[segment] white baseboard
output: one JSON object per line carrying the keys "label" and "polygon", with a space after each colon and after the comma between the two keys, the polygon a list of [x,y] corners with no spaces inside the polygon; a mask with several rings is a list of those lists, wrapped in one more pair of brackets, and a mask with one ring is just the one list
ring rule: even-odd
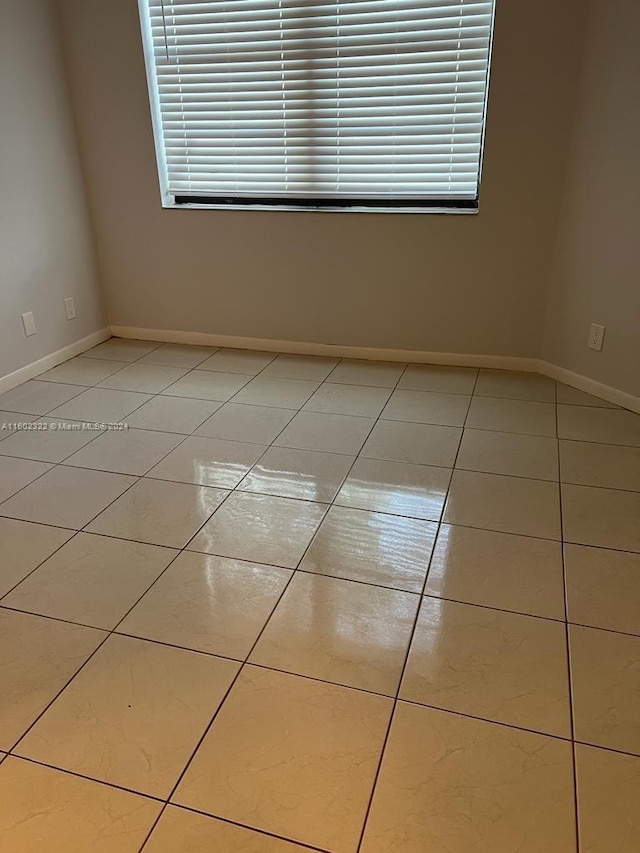
{"label": "white baseboard", "polygon": [[483,367],[524,371],[537,371],[538,359],[520,357],[434,352],[327,344],[312,342],[287,341],[247,337],[230,336],[197,332],[151,329],[123,326],[111,326],[111,333],[118,337],[186,344],[310,355],[327,356],[380,361],[423,363],[456,366]]}
{"label": "white baseboard", "polygon": [[0,378],[0,394],[4,393],[73,357],[78,355],[108,339],[112,334],[109,327],[105,327],[73,343],[20,368]]}
{"label": "white baseboard", "polygon": [[542,374],[612,403],[640,414],[640,398],[580,374],[541,359],[537,370]]}
{"label": "white baseboard", "polygon": [[635,412],[640,413],[640,398],[543,360],[535,358],[435,352],[340,345],[231,336],[178,330],[163,330],[124,326],[111,326],[111,333],[118,337],[186,344],[338,357],[383,361],[398,361],[416,363],[503,369],[540,373]]}
{"label": "white baseboard", "polygon": [[233,348],[383,361],[396,361],[416,363],[490,368],[536,372],[640,414],[640,397],[633,395],[549,362],[533,358],[492,355],[449,353],[326,344],[231,336],[186,331],[150,329],[124,326],[114,326],[101,329],[67,346],[0,378],[0,395],[106,340],[111,336],[134,339]]}

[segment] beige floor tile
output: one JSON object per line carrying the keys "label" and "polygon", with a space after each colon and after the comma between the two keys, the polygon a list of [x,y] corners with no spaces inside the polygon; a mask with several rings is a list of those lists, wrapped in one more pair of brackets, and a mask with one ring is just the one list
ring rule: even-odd
{"label": "beige floor tile", "polygon": [[570,744],[554,739],[444,712],[400,703],[396,711],[362,846],[362,853],[489,853],[576,853],[571,749]]}
{"label": "beige floor tile", "polygon": [[112,338],[84,353],[85,357],[108,359],[115,359],[130,362],[136,361],[161,345],[160,342],[141,341],[141,340],[117,338]]}
{"label": "beige floor tile", "polygon": [[398,686],[419,602],[417,595],[329,577],[297,572],[276,609],[250,658],[251,663],[374,692],[395,696]]}
{"label": "beige floor tile", "polygon": [[291,576],[288,570],[200,554],[183,552],[136,606],[119,627],[120,632],[182,647],[242,660],[247,656]]}
{"label": "beige floor tile", "polygon": [[569,629],[573,698],[574,727],[576,740],[640,755],[640,637],[626,635],[572,625]]}
{"label": "beige floor tile", "polygon": [[98,853],[137,853],[161,808],[161,804],[149,799],[30,762],[10,757],[0,768],[0,835],[3,840],[3,853],[29,853],[37,851],[70,851]]}
{"label": "beige floor tile", "polygon": [[456,470],[453,475],[444,515],[444,520],[449,523],[509,533],[552,539],[560,539],[560,518],[559,491],[556,483],[499,475]]}
{"label": "beige floor tile", "polygon": [[299,409],[319,387],[319,382],[268,377],[261,374],[250,381],[235,398],[233,402],[258,406],[289,409]]}
{"label": "beige floor tile", "polygon": [[112,635],[15,749],[18,754],[99,780],[160,797],[167,797],[239,669],[235,662],[122,636]]}
{"label": "beige floor tile", "polygon": [[0,748],[9,750],[106,637],[104,632],[81,626],[68,624],[50,619],[0,608],[0,668],[2,675],[0,682]]}
{"label": "beige floor tile", "polygon": [[340,359],[305,355],[298,355],[280,354],[264,368],[263,373],[265,377],[319,381],[323,381],[338,363]]}
{"label": "beige floor tile", "polygon": [[143,475],[182,441],[182,436],[164,432],[145,430],[130,429],[126,430],[107,431],[65,460],[67,465],[126,474]]}
{"label": "beige floor tile", "polygon": [[338,853],[352,853],[356,849],[391,710],[391,699],[253,667],[244,669],[191,764],[175,795],[175,801],[231,820]]}
{"label": "beige floor tile", "polygon": [[0,396],[0,409],[10,412],[39,415],[46,414],[85,391],[85,388],[81,386],[31,380],[5,393]]}
{"label": "beige floor tile", "polygon": [[165,343],[140,359],[139,364],[151,364],[191,369],[199,365],[216,352],[216,348],[213,347]]}
{"label": "beige floor tile", "polygon": [[587,626],[640,635],[640,554],[566,544],[564,550],[568,615],[569,621]]}
{"label": "beige floor tile", "polygon": [[176,554],[175,550],[80,533],[44,562],[39,568],[2,600],[4,606],[104,629],[112,629],[167,566]]}
{"label": "beige floor tile", "polygon": [[173,481],[234,489],[267,448],[261,445],[195,436],[186,439],[148,472],[148,477]]}
{"label": "beige floor tile", "polygon": [[177,398],[160,395],[154,397],[126,419],[130,427],[184,434],[190,434],[218,409],[223,405],[219,402],[182,398]]}
{"label": "beige floor tile", "polygon": [[0,503],[36,479],[50,469],[52,465],[26,459],[0,456]]}
{"label": "beige floor tile", "polygon": [[398,388],[408,390],[463,394],[472,394],[474,388],[478,371],[471,368],[434,365],[426,365],[410,364],[398,384]]}
{"label": "beige floor tile", "polygon": [[160,820],[144,849],[145,853],[213,853],[218,850],[222,853],[308,853],[309,849],[277,838],[269,835],[169,805]]}
{"label": "beige floor tile", "polygon": [[223,402],[228,400],[232,397],[249,381],[249,377],[238,374],[194,370],[189,373],[168,387],[163,393],[168,396],[191,398]]}
{"label": "beige floor tile", "polygon": [[640,818],[638,807],[640,800],[640,758],[611,752],[582,745],[576,745],[576,761],[579,823],[580,827],[581,849],[588,853],[636,853],[640,848]]}
{"label": "beige floor tile", "polygon": [[246,476],[239,486],[240,490],[328,503],[332,501],[353,463],[353,457],[337,454],[276,447],[272,447],[267,451]]}
{"label": "beige floor tile", "polygon": [[297,414],[274,442],[276,446],[344,454],[355,456],[360,451],[375,422],[373,418],[368,418],[322,413],[304,411]]}
{"label": "beige floor tile", "polygon": [[553,380],[536,373],[511,371],[496,369],[480,369],[474,393],[481,396],[510,398],[515,399],[555,403],[555,384]]}
{"label": "beige floor tile", "polygon": [[335,501],[339,505],[436,521],[440,518],[446,497],[451,475],[450,469],[373,459],[358,458],[350,472]]}
{"label": "beige floor tile", "polygon": [[640,447],[632,447],[573,441],[560,441],[560,461],[561,479],[567,483],[627,490],[640,491]]}
{"label": "beige floor tile", "polygon": [[309,411],[374,418],[378,417],[382,411],[390,395],[389,389],[366,386],[358,386],[327,382],[323,383],[304,406],[303,409]]}
{"label": "beige floor tile", "polygon": [[95,387],[85,391],[71,401],[57,408],[51,413],[51,417],[61,419],[71,419],[90,422],[118,422],[151,399],[151,395],[134,392],[113,390]]}
{"label": "beige floor tile", "polygon": [[556,437],[556,408],[552,403],[548,403],[486,397],[479,396],[473,398],[469,410],[466,422],[468,428],[482,429],[503,432],[553,437]]}
{"label": "beige floor tile", "polygon": [[73,536],[73,531],[5,518],[0,518],[0,552],[2,556],[0,563],[0,597],[4,595],[22,580],[42,562]]}
{"label": "beige floor tile", "polygon": [[96,518],[86,529],[91,532],[170,547],[182,548],[222,502],[228,493],[219,489],[147,479],[138,482],[124,495]]}
{"label": "beige floor tile", "polygon": [[557,400],[558,404],[587,406],[609,408],[619,408],[614,404],[600,398],[559,382],[557,382]]}
{"label": "beige floor tile", "polygon": [[258,494],[236,492],[232,494],[189,544],[190,550],[250,561],[257,561],[289,568],[295,568],[303,555],[326,511],[326,505]]}
{"label": "beige floor tile", "polygon": [[196,430],[196,434],[216,438],[250,442],[267,445],[273,441],[296,414],[296,410],[231,403],[227,403],[212,415]]}
{"label": "beige floor tile", "polygon": [[248,350],[232,349],[220,349],[205,361],[198,365],[198,369],[202,369],[250,375],[255,375],[261,371],[276,357],[276,353],[261,352]]}
{"label": "beige floor tile", "polygon": [[[640,842],[635,789],[640,783],[640,415],[536,374],[337,359],[113,339],[0,397],[0,738],[0,830],[9,853],[48,846],[137,853],[153,822],[143,797],[36,763],[40,761],[162,797],[170,793],[243,661],[251,657],[180,786],[193,800],[166,809],[145,848],[152,853],[282,853],[315,848],[337,853],[470,853],[575,853],[567,678],[572,677],[582,853],[634,853]],[[396,714],[362,849],[358,842],[419,599],[424,603]],[[126,422],[128,433],[70,430],[9,432],[3,422]],[[3,775],[10,764],[50,778],[5,783],[18,793],[3,811]],[[111,383],[149,382],[170,374],[170,385],[158,394],[111,389]],[[34,723],[23,743],[50,753],[35,762],[5,755]],[[571,636],[572,671],[566,665],[564,579]],[[565,537],[563,573],[558,482],[561,473]],[[369,425],[354,447],[345,425]],[[85,664],[111,628],[118,632]]]}
{"label": "beige floor tile", "polygon": [[110,376],[128,365],[126,361],[114,361],[86,358],[79,356],[61,364],[54,368],[45,372],[38,377],[38,381],[50,381],[77,385],[92,386]]}
{"label": "beige floor tile", "polygon": [[362,457],[392,461],[448,467],[453,467],[461,436],[462,429],[453,427],[385,421],[379,421],[374,427],[361,452]]}
{"label": "beige floor tile", "polygon": [[2,441],[21,429],[23,424],[31,423],[39,418],[37,416],[0,410],[0,441]]}
{"label": "beige floor tile", "polygon": [[99,387],[117,390],[149,393],[154,394],[162,391],[181,377],[187,372],[186,368],[180,368],[143,364],[137,361],[99,383]]}
{"label": "beige floor tile", "polygon": [[536,479],[557,481],[559,476],[558,469],[558,452],[557,441],[553,438],[469,429],[465,429],[456,463],[457,468],[473,471],[508,475]]}
{"label": "beige floor tile", "polygon": [[46,417],[41,418],[29,425],[28,429],[17,431],[0,445],[0,450],[3,454],[45,462],[56,463],[61,462],[100,435],[100,429],[87,429],[79,422]]}
{"label": "beige floor tile", "polygon": [[457,526],[442,525],[434,550],[425,591],[428,595],[515,612],[555,619],[564,620],[564,603],[561,543],[539,539]]}
{"label": "beige floor tile", "polygon": [[402,374],[406,365],[402,363],[395,363],[350,359],[342,359],[335,369],[330,373],[329,382],[387,388],[393,388]]}
{"label": "beige floor tile", "polygon": [[13,518],[75,529],[81,529],[135,482],[135,478],[129,476],[69,467],[57,466],[23,489],[0,506],[0,514]]}
{"label": "beige floor tile", "polygon": [[454,426],[463,426],[471,398],[465,395],[403,390],[395,390],[381,415],[383,419],[398,421]]}
{"label": "beige floor tile", "polygon": [[562,484],[562,502],[564,533],[565,540],[569,542],[615,549],[640,552],[640,493],[573,485]]}
{"label": "beige floor tile", "polygon": [[633,446],[640,447],[640,415],[621,409],[610,409],[564,405],[558,405],[558,433],[560,438],[574,440]]}
{"label": "beige floor tile", "polygon": [[299,567],[306,571],[415,592],[421,592],[435,538],[437,524],[426,521],[333,506],[329,511],[314,540]]}
{"label": "beige floor tile", "polygon": [[424,598],[400,693],[403,699],[562,737],[571,738],[569,692],[565,626],[557,622],[433,598]]}

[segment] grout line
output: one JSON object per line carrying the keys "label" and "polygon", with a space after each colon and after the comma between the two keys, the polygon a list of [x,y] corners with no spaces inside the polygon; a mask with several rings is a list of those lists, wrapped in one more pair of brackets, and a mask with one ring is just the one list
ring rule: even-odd
{"label": "grout line", "polygon": [[[366,810],[364,814],[360,835],[357,847],[357,853],[360,853],[364,839],[387,748],[404,679],[424,602],[424,596],[433,559],[442,526],[452,480],[449,480],[441,515],[434,537],[432,546],[426,562],[426,569],[422,586],[420,603],[416,611],[412,628],[409,634],[403,664],[401,670],[385,736],[383,740],[379,759],[374,777]],[[476,371],[473,389],[470,397],[453,464],[454,469],[460,450],[464,428],[468,415],[472,398],[479,376],[479,371]]]}
{"label": "grout line", "polygon": [[[563,584],[564,617],[567,693],[571,742],[571,756],[573,787],[573,796],[576,848],[576,853],[580,853],[581,845],[578,794],[577,770],[575,740],[575,723],[571,650],[568,612],[569,614],[567,577],[564,552],[564,526],[563,489],[558,485],[559,498],[561,557]],[[560,473],[560,441],[558,438],[556,447],[558,469]],[[556,384],[556,432],[558,432],[557,382]]]}
{"label": "grout line", "polygon": [[43,767],[59,772],[71,777],[78,778],[98,784],[104,787],[118,790],[159,803],[163,802],[161,798],[154,795],[111,782],[105,782],[104,780],[81,773],[77,771],[71,770],[26,756],[11,753],[7,753],[6,758],[10,757],[16,760]]}
{"label": "grout line", "polygon": [[[245,563],[249,566],[274,569],[284,572],[308,575],[312,577],[327,579],[420,598],[457,604],[471,608],[477,608],[494,612],[564,625],[565,621],[559,618],[503,608],[471,601],[443,596],[379,584],[331,574],[317,573],[301,568],[294,569],[275,564],[257,563],[239,558],[231,558],[191,551],[181,550],[175,555],[175,559],[182,554],[207,557]],[[0,609],[101,631],[111,630],[120,635],[134,637],[149,642],[195,652],[195,653],[237,661],[241,659],[215,651],[209,651],[148,636],[128,633],[93,623],[84,622],[10,604],[4,600],[19,586],[31,576],[59,551],[76,537],[72,536],[19,581],[0,598]],[[568,625],[593,631],[625,637],[639,637],[640,633],[603,627],[582,622],[568,621]],[[179,549],[137,542],[133,540],[117,539],[117,541],[174,551]],[[84,533],[85,536],[115,539],[115,537],[99,533]],[[370,693],[378,693],[364,688],[353,688]],[[305,674],[286,670],[282,671],[303,676]],[[327,682],[347,687],[351,685],[336,682]],[[275,669],[264,664],[265,668]],[[150,586],[143,595],[150,591]]]}
{"label": "grout line", "polygon": [[[73,534],[63,543],[18,581],[0,597],[0,608],[62,622],[100,630],[110,630],[103,626],[81,622],[38,611],[10,605],[4,601],[12,592],[32,575],[59,551],[67,545],[80,533],[86,536],[112,539],[121,542],[142,545],[146,547],[179,552],[176,557],[181,554],[207,557],[279,570],[285,572],[295,572],[387,591],[452,603],[559,624],[564,624],[566,619],[519,610],[515,610],[488,604],[426,592],[422,593],[418,590],[372,582],[336,574],[315,572],[299,567],[295,569],[279,564],[259,562],[243,558],[233,557],[198,551],[125,538],[99,532],[72,531],[66,528],[54,528],[67,531]],[[569,620],[568,624],[581,628],[623,636],[635,637],[640,636],[640,632],[635,632],[586,623],[581,621]],[[228,657],[217,652],[208,652],[187,646],[183,646],[143,636],[138,638],[219,657]],[[14,519],[7,519],[21,523],[32,523]],[[438,521],[430,521],[429,524],[438,525]],[[442,527],[453,526],[442,523]]]}
{"label": "grout line", "polygon": [[[434,518],[426,518],[421,517],[367,509],[360,507],[344,504],[316,501],[312,501],[308,499],[295,497],[290,497],[261,492],[255,492],[244,489],[224,487],[208,486],[201,486],[197,484],[185,483],[179,481],[165,480],[143,476],[120,474],[119,473],[114,476],[134,477],[138,480],[147,479],[157,482],[174,483],[178,485],[185,485],[197,488],[211,489],[215,491],[226,491],[230,493],[237,490],[243,494],[249,494],[257,496],[274,497],[278,497],[290,501],[296,501],[302,503],[312,503],[331,508],[333,507],[388,516],[390,518],[404,518],[417,521],[423,521],[434,524],[438,524],[440,519]],[[622,548],[618,548],[590,543],[568,540],[553,539],[520,532],[507,531],[493,528],[478,527],[468,524],[461,524],[454,522],[448,521],[443,518],[441,523],[445,526],[456,527],[488,533],[493,533],[506,536],[515,536],[520,538],[531,539],[541,542],[545,542],[569,545],[601,551],[609,551],[636,556],[640,555],[640,551],[636,551]],[[104,535],[112,538],[121,539],[147,545],[155,545],[158,547],[178,548],[182,546],[174,546],[161,544],[145,540],[130,539],[123,536],[118,536],[113,533],[105,534],[98,531],[85,531],[85,527],[79,528],[65,527],[60,524],[16,517],[2,514],[2,504],[0,504],[0,517],[12,521],[19,521],[28,524],[32,524],[57,529],[68,530],[74,533],[83,531],[96,535]],[[63,467],[69,467],[75,470],[86,470],[95,473],[111,473],[93,469],[84,469],[77,466],[66,466],[62,463],[57,463]],[[211,552],[197,551],[188,547],[189,542],[182,549],[197,553],[208,554],[212,556],[226,556],[219,554],[215,554]],[[41,474],[30,483],[13,493],[17,494],[29,485],[45,475]],[[135,483],[133,483],[118,497],[122,497]],[[283,568],[289,568],[276,564],[260,563],[266,565],[271,565]],[[118,498],[116,497],[112,502],[105,507],[106,510]],[[96,516],[87,523],[88,525],[98,517]],[[1,502],[6,503],[13,495]],[[533,481],[536,482],[553,482],[551,481]],[[363,458],[358,456],[356,460]],[[363,583],[369,583],[371,582],[361,581]],[[52,465],[52,467],[57,467],[57,465]],[[214,512],[219,508],[220,504]]]}
{"label": "grout line", "polygon": [[[111,335],[111,337],[81,354],[82,357],[93,358],[102,361],[125,361],[121,357],[112,359],[98,356],[91,356],[89,353],[103,344],[116,340],[117,341],[121,341],[130,342],[137,339],[121,338]],[[149,350],[144,352],[136,358],[127,362],[127,365],[135,363],[139,361],[147,355],[163,346],[165,342],[145,341],[141,341],[143,343],[151,345]]]}
{"label": "grout line", "polygon": [[[188,806],[175,803],[168,803],[167,805],[185,812],[196,814],[228,824],[268,838],[273,838],[284,842],[288,845],[293,847],[298,846],[305,850],[315,851],[315,853],[333,853],[327,849],[314,846],[302,841],[289,838],[276,834],[264,829],[259,829],[253,826],[235,821],[229,818],[207,812]],[[230,851],[224,851],[224,853],[230,853]]]}

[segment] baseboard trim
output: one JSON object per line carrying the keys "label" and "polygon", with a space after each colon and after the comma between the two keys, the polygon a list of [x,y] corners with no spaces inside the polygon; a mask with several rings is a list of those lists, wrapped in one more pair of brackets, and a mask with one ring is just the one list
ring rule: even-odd
{"label": "baseboard trim", "polygon": [[105,327],[79,340],[18,369],[0,378],[0,395],[73,357],[78,355],[108,339],[112,333],[109,327]]}
{"label": "baseboard trim", "polygon": [[19,385],[107,340],[110,336],[175,343],[282,352],[296,354],[320,355],[379,361],[393,361],[471,367],[483,367],[539,373],[632,411],[640,414],[640,397],[628,393],[544,360],[523,357],[435,352],[340,345],[233,336],[174,330],[162,330],[123,326],[113,326],[103,328],[67,346],[0,378],[0,395]]}
{"label": "baseboard trim", "polygon": [[490,355],[449,353],[341,345],[232,336],[187,331],[163,330],[123,326],[111,326],[111,334],[117,337],[185,344],[266,351],[382,361],[394,361],[458,366],[479,367],[525,371],[538,371],[538,360],[533,358]]}
{"label": "baseboard trim", "polygon": [[637,413],[640,413],[640,398],[580,374],[541,359],[538,368],[539,372],[551,378]]}
{"label": "baseboard trim", "polygon": [[111,326],[111,334],[117,337],[185,344],[337,357],[382,361],[392,361],[470,367],[480,367],[540,373],[635,412],[640,413],[640,398],[549,362],[535,358],[479,354],[451,353],[340,345],[234,336],[179,330],[163,330],[124,326]]}

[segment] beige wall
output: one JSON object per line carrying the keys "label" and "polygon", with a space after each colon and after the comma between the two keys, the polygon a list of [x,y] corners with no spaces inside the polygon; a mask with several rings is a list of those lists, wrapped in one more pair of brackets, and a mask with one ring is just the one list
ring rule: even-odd
{"label": "beige wall", "polygon": [[[112,324],[278,339],[409,349],[538,356],[558,201],[558,189],[564,169],[579,54],[582,0],[539,0],[532,16],[530,0],[502,0],[498,6],[481,211],[477,216],[162,210],[160,202],[136,2],[131,0],[58,0],[103,284]],[[548,26],[547,13],[554,15],[554,26]]]}
{"label": "beige wall", "polygon": [[[549,293],[549,307],[543,353],[545,359],[635,395],[640,395],[640,172],[640,109],[638,105],[640,82],[640,51],[636,40],[640,29],[640,3],[636,0],[591,0],[582,76],[556,250]],[[586,348],[590,322],[606,325],[605,345],[601,354]]]}
{"label": "beige wall", "polygon": [[[74,132],[52,5],[48,0],[0,0],[0,377],[80,339],[102,327],[104,323]],[[27,339],[24,334],[20,314],[29,311],[34,313],[40,333]],[[67,295],[75,298],[78,319],[67,322],[62,301]]]}

